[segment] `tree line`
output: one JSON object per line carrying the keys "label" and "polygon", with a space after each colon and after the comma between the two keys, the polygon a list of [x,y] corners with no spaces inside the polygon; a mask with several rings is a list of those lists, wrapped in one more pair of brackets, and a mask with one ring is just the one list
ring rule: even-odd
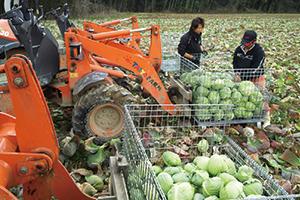
{"label": "tree line", "polygon": [[[248,12],[285,13],[293,13],[300,12],[300,1],[298,0],[224,0],[50,0],[52,1],[44,0],[40,0],[40,4],[43,4],[46,10],[63,4],[66,2],[71,6],[73,15],[79,15],[95,13],[107,11],[132,12],[167,12],[190,13],[195,13],[200,12],[204,13],[225,12],[229,13],[234,12]],[[3,5],[1,5],[1,11],[3,11]]]}

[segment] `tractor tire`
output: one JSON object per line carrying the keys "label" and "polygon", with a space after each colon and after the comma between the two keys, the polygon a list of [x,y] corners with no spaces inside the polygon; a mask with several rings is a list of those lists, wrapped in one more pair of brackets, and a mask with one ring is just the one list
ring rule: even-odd
{"label": "tractor tire", "polygon": [[122,87],[116,84],[110,84],[103,81],[101,84],[94,87],[85,92],[77,101],[74,106],[72,119],[73,131],[74,133],[84,139],[95,136],[97,143],[105,142],[120,135],[124,127],[125,122],[124,105],[131,104],[135,102],[135,98],[129,91]]}

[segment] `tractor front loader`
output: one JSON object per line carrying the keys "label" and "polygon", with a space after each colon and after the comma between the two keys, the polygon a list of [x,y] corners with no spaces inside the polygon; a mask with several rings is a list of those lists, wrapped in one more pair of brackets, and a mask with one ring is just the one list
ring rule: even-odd
{"label": "tractor front loader", "polygon": [[[45,30],[45,34],[36,50],[30,42],[33,41],[31,31],[39,24],[35,17],[30,13],[31,18],[27,21],[25,20],[21,23],[16,23],[15,18],[8,19],[12,34],[24,47],[26,54],[31,55],[30,59],[36,72],[44,72],[43,63],[50,72],[47,77],[51,77],[49,83],[43,87],[48,100],[52,100],[57,102],[63,106],[74,106],[72,121],[74,133],[85,138],[92,135],[97,136],[102,140],[107,140],[120,134],[124,125],[124,116],[123,105],[135,102],[135,98],[123,83],[129,81],[134,81],[140,86],[141,92],[150,94],[166,110],[172,112],[173,107],[165,104],[171,104],[167,91],[158,74],[160,67],[162,58],[160,33],[159,26],[153,26],[146,28],[106,31],[98,33],[91,33],[72,26],[63,28],[67,31],[64,34],[64,47],[56,48],[57,43],[49,30],[38,27],[38,30]],[[138,49],[119,41],[119,39],[135,37],[136,33],[141,33],[146,32],[150,33],[150,38],[151,42],[147,55]],[[18,16],[19,8],[9,11],[10,16]],[[38,78],[43,77],[44,74],[37,73]],[[66,13],[62,19],[68,20]],[[67,27],[71,23],[63,23]],[[37,65],[37,61],[42,61],[38,64]]]}
{"label": "tractor front loader", "polygon": [[[19,199],[8,190],[15,186],[22,185],[23,190],[22,194],[23,200],[49,200],[55,198],[62,200],[91,200],[95,199],[82,193],[59,160],[59,149],[53,124],[43,93],[30,61],[24,55],[13,55],[5,64],[4,70],[7,77],[7,86],[10,93],[15,115],[15,117],[0,111],[0,199],[13,200]],[[127,193],[123,179],[118,182],[118,188],[114,187],[116,193],[108,198],[98,198],[99,200],[104,199],[116,200],[119,199],[128,199]],[[116,177],[118,174],[116,170],[113,176]]]}

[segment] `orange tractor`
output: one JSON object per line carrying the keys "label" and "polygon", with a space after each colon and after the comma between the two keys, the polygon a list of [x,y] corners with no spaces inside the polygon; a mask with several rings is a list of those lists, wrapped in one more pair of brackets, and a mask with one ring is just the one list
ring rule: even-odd
{"label": "orange tractor", "polygon": [[[64,36],[64,47],[60,48],[49,30],[39,25],[39,21],[44,15],[35,18],[31,10],[26,10],[26,16],[22,7],[17,7],[6,13],[4,19],[0,20],[0,24],[6,34],[1,34],[0,39],[8,43],[12,41],[23,45],[19,48],[7,49],[4,54],[8,57],[23,49],[32,62],[38,78],[44,89],[46,95],[50,100],[54,100],[63,106],[74,106],[72,121],[74,133],[84,138],[95,135],[104,140],[120,135],[124,125],[123,105],[133,103],[135,99],[126,83],[129,81],[133,81],[140,85],[141,92],[149,94],[165,109],[172,111],[173,107],[168,105],[172,104],[165,88],[158,74],[162,60],[162,55],[160,33],[160,27],[155,25],[148,28],[143,28],[123,30],[117,30],[108,26],[120,23],[118,21],[101,24],[85,23],[86,31],[72,26],[68,19],[68,9],[63,9],[56,17],[61,20],[65,20],[60,28]],[[139,47],[142,32],[149,32],[150,44],[148,53],[143,53]],[[9,96],[6,84],[0,84],[0,90]],[[9,101],[1,101],[1,108],[10,108]],[[127,38],[131,39],[127,42],[122,41]]]}
{"label": "orange tractor", "polygon": [[[63,200],[91,200],[95,199],[82,193],[68,173],[62,163],[58,160],[59,154],[59,149],[54,127],[48,107],[34,70],[29,59],[22,55],[13,55],[5,64],[3,69],[7,78],[7,89],[9,90],[14,110],[15,116],[0,112],[0,200],[15,200],[19,199],[8,190],[15,186],[22,185],[23,189],[22,196],[24,200],[49,200],[55,198]],[[114,186],[115,194],[109,197],[97,199],[109,199],[113,200],[122,199],[128,199],[124,181],[120,172],[121,169],[117,170],[116,165],[110,165],[114,169],[112,174],[114,181]]]}

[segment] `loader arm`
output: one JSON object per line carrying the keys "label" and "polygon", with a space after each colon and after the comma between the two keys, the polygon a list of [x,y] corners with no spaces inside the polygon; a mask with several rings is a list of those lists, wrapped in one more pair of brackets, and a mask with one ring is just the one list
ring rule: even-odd
{"label": "loader arm", "polygon": [[[141,77],[141,86],[145,91],[149,92],[154,99],[166,110],[171,112],[174,108],[165,88],[157,72],[158,72],[161,64],[161,44],[159,30],[159,26],[152,26],[151,28],[135,30],[124,30],[94,34],[87,37],[76,33],[76,31],[66,33],[66,41],[73,41],[66,45],[67,56],[70,56],[70,50],[67,46],[73,46],[72,43],[76,44],[80,44],[83,51],[83,55],[96,55],[106,59],[113,63],[116,63],[119,67],[132,72],[135,75]],[[116,38],[120,36],[129,36],[136,31],[151,31],[151,41],[149,55],[142,54],[136,49],[111,41],[106,41],[107,39]],[[78,60],[74,60],[67,65],[70,66],[73,62],[73,65],[79,66],[84,64],[76,64],[76,62],[85,62]],[[90,61],[90,68],[94,69],[97,67]],[[72,61],[70,57],[69,61]]]}
{"label": "loader arm", "polygon": [[[115,31],[117,30],[114,26],[124,23],[131,23],[131,28],[134,29],[138,29],[139,27],[138,20],[136,16],[132,16],[132,17],[121,19],[110,21],[111,22],[106,22],[99,24],[89,21],[84,21],[83,24],[84,30],[91,33],[99,33]],[[131,39],[128,44],[128,45],[137,49],[139,49],[140,43],[142,37],[140,32],[135,32],[134,34],[133,32]]]}

